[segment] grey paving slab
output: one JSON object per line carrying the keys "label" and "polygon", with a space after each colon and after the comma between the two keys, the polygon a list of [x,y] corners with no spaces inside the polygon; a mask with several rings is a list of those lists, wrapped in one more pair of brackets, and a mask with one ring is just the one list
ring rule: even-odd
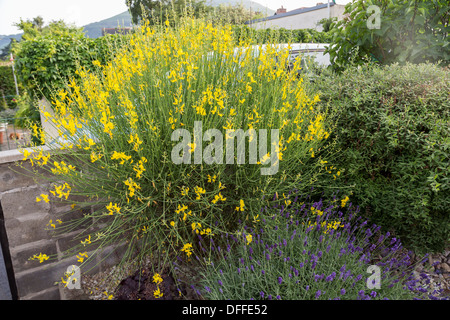
{"label": "grey paving slab", "polygon": [[0,245],[0,300],[12,300],[12,296],[10,290],[7,274],[4,262],[4,259],[2,249]]}

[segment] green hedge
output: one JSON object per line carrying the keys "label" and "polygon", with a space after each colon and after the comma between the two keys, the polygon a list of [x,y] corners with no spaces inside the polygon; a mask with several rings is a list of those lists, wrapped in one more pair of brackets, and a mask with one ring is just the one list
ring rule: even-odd
{"label": "green hedge", "polygon": [[408,247],[421,251],[440,251],[448,244],[450,233],[450,187],[449,168],[450,133],[449,68],[444,69],[432,64],[408,64],[402,66],[394,65],[379,67],[374,66],[350,67],[338,76],[326,70],[314,85],[314,90],[320,90],[321,103],[328,104],[337,114],[337,127],[335,132],[338,145],[342,150],[338,156],[341,168],[345,169],[346,186],[352,186],[354,202],[360,204],[373,222],[395,231]]}
{"label": "green hedge", "polygon": [[252,33],[252,39],[259,39],[259,43],[267,43],[271,39],[275,38],[283,43],[291,42],[289,43],[330,43],[332,38],[331,33],[327,32],[320,32],[313,29],[304,29],[290,30],[282,28],[276,29],[254,29],[249,27],[245,25],[237,25],[233,27],[233,31],[238,42],[240,38],[245,37]]}

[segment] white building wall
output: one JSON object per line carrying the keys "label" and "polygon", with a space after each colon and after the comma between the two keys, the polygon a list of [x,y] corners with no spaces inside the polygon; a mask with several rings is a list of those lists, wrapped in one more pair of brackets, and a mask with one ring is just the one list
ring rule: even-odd
{"label": "white building wall", "polygon": [[[315,29],[318,31],[322,31],[322,26],[318,24],[321,19],[328,18],[328,8],[323,8],[295,15],[292,15],[250,24],[250,26],[256,29],[276,28],[295,29],[304,29],[308,28]],[[330,7],[330,14],[332,18],[336,16],[339,20],[342,19],[345,7],[344,5],[335,5]]]}

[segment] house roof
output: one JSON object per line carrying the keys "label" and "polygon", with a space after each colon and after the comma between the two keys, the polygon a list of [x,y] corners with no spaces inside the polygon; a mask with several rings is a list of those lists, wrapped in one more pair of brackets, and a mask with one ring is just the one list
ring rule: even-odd
{"label": "house roof", "polygon": [[[327,8],[328,4],[329,3],[327,3],[323,4],[317,5],[313,7],[303,8],[292,10],[285,13],[282,13],[270,16],[264,18],[256,19],[245,22],[245,24],[250,24],[259,22],[272,20],[286,17],[290,16],[304,13],[320,9]],[[336,5],[334,1],[330,1],[330,7]]]}

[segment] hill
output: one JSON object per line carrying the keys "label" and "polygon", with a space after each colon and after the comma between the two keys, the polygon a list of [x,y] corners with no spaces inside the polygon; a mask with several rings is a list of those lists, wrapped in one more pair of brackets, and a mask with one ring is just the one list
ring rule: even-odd
{"label": "hill", "polygon": [[0,35],[0,54],[2,54],[2,50],[7,47],[10,42],[11,37],[12,38],[18,40],[16,41],[20,41],[21,37],[22,37],[22,33],[18,34],[10,35]]}
{"label": "hill", "polygon": [[102,28],[114,28],[119,26],[122,27],[130,27],[132,24],[131,20],[131,16],[128,11],[126,11],[110,18],[109,18],[83,26],[86,36],[92,38],[96,38],[102,36]]}

